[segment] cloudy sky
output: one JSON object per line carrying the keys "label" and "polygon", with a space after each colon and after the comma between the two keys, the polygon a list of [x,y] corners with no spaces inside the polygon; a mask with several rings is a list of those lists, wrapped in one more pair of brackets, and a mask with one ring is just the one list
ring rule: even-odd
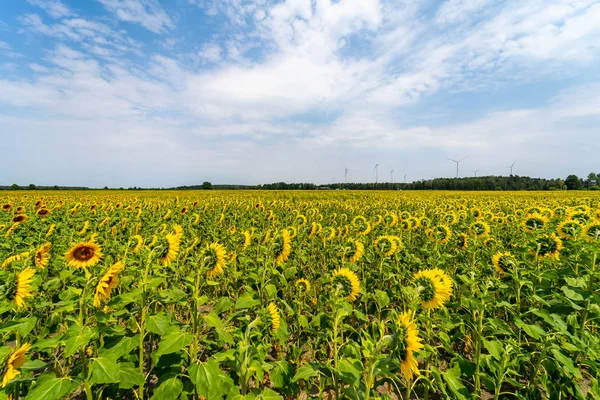
{"label": "cloudy sky", "polygon": [[374,164],[380,164],[379,181],[389,180],[393,168],[395,181],[454,176],[456,166],[446,158],[469,156],[461,165],[461,175],[506,175],[515,159],[514,174],[554,178],[600,170],[600,1],[582,0],[144,0],[0,0],[0,184],[12,184],[162,187],[210,182],[254,184],[278,181],[327,183],[344,180],[344,166],[349,167],[348,181],[374,181]]}

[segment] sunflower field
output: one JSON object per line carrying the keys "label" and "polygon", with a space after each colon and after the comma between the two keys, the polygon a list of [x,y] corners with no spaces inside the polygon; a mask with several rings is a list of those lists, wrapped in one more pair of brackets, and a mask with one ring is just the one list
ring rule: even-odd
{"label": "sunflower field", "polygon": [[490,193],[434,192],[102,191],[62,192],[0,192],[0,400],[7,399],[262,399],[266,400],[319,398],[336,399],[600,399],[600,260],[600,197],[587,192]]}

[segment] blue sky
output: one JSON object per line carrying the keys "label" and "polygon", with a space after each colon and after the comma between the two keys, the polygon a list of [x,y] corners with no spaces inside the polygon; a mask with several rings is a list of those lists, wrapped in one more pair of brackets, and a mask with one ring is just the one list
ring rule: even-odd
{"label": "blue sky", "polygon": [[393,168],[395,181],[454,176],[456,166],[446,158],[469,156],[461,165],[461,175],[506,175],[515,159],[514,174],[554,178],[600,170],[600,0],[449,0],[445,1],[363,0],[12,0],[0,2],[0,143],[4,144],[0,160],[1,184],[165,187],[205,182],[254,184],[278,181],[327,183],[344,180],[344,166],[349,168],[348,181],[374,181],[373,165],[380,164],[379,181],[389,180]]}

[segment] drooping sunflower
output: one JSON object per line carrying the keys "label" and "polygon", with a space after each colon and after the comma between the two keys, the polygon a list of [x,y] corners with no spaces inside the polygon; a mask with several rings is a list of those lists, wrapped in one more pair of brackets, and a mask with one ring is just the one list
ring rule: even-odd
{"label": "drooping sunflower", "polygon": [[97,285],[96,289],[93,303],[96,308],[100,307],[102,301],[106,301],[110,299],[111,291],[118,285],[119,281],[118,274],[123,270],[124,266],[122,262],[118,261],[109,268],[104,275],[100,280]]}
{"label": "drooping sunflower", "polygon": [[162,251],[159,257],[160,261],[163,266],[168,266],[176,259],[180,249],[181,236],[176,233],[169,233],[164,236],[160,242],[162,247]]}
{"label": "drooping sunflower", "polygon": [[17,286],[14,299],[17,308],[22,308],[25,304],[25,299],[32,296],[31,283],[32,279],[35,274],[35,269],[31,268],[27,268],[21,272],[17,276]]}
{"label": "drooping sunflower", "polygon": [[486,237],[490,232],[490,228],[488,224],[480,220],[474,222],[469,226],[469,230],[472,235],[478,238]]}
{"label": "drooping sunflower", "polygon": [[31,349],[31,344],[25,343],[18,349],[9,354],[5,367],[4,365],[4,372],[2,380],[2,388],[6,387],[10,382],[20,374],[19,368],[26,362],[26,353]]}
{"label": "drooping sunflower", "polygon": [[577,220],[566,220],[557,226],[557,231],[560,237],[566,239],[576,239],[580,237],[583,233],[583,225]]}
{"label": "drooping sunflower", "polygon": [[271,332],[274,333],[279,329],[280,325],[280,316],[279,311],[275,303],[271,302],[267,307],[267,309],[271,326]]}
{"label": "drooping sunflower", "polygon": [[345,248],[345,256],[350,263],[356,263],[361,259],[364,254],[364,246],[362,242],[358,240],[353,239],[349,239]]}
{"label": "drooping sunflower", "polygon": [[46,238],[50,236],[53,232],[55,228],[56,225],[55,224],[51,224],[45,236]]}
{"label": "drooping sunflower", "polygon": [[11,222],[14,224],[20,224],[25,222],[28,218],[28,216],[24,214],[18,214],[11,219]]}
{"label": "drooping sunflower", "polygon": [[431,228],[428,232],[431,239],[443,244],[448,243],[452,235],[451,230],[447,226],[443,225],[438,225]]}
{"label": "drooping sunflower", "polygon": [[406,380],[411,380],[414,375],[420,375],[417,361],[414,354],[423,348],[422,339],[419,337],[416,323],[414,319],[414,312],[406,311],[399,315],[395,322],[395,331],[394,338],[390,347],[392,352],[401,362],[401,371]]}
{"label": "drooping sunflower", "polygon": [[286,261],[289,257],[291,253],[291,240],[289,232],[287,229],[281,230],[281,234],[276,237],[274,241],[274,253],[277,263],[280,264]]}
{"label": "drooping sunflower", "polygon": [[37,249],[34,257],[34,261],[37,268],[45,268],[47,265],[49,261],[49,255],[52,245],[50,242],[47,242]]}
{"label": "drooping sunflower", "polygon": [[357,275],[354,272],[347,268],[341,268],[333,272],[332,278],[334,287],[335,290],[339,290],[347,300],[351,302],[356,300],[360,292],[360,282]]}
{"label": "drooping sunflower", "polygon": [[299,292],[303,294],[309,292],[311,288],[310,282],[306,279],[304,278],[300,278],[295,282],[297,289],[298,287]]}
{"label": "drooping sunflower", "polygon": [[508,270],[513,268],[517,264],[513,256],[510,252],[498,252],[492,256],[492,262],[496,271],[500,274],[505,274]]}
{"label": "drooping sunflower", "polygon": [[5,268],[14,262],[20,261],[28,257],[29,256],[29,252],[23,252],[10,256],[4,260],[2,264],[2,268]]}
{"label": "drooping sunflower", "polygon": [[51,211],[46,208],[41,208],[36,212],[36,216],[41,217],[45,217],[49,215]]}
{"label": "drooping sunflower", "polygon": [[419,293],[424,308],[439,308],[447,301],[448,301],[452,294],[452,282],[449,276],[444,272],[438,269],[425,269],[414,274],[413,279]]}
{"label": "drooping sunflower", "polygon": [[2,205],[2,210],[7,211],[11,209],[12,208],[12,204],[8,203],[6,203]]}
{"label": "drooping sunflower", "polygon": [[75,268],[82,268],[94,266],[98,263],[103,256],[101,247],[92,241],[76,243],[75,245],[64,254],[69,266]]}
{"label": "drooping sunflower", "polygon": [[585,239],[591,242],[595,242],[599,240],[600,240],[600,223],[593,223],[586,226],[585,225],[584,232]]}
{"label": "drooping sunflower", "polygon": [[219,275],[223,273],[226,266],[226,262],[227,252],[226,248],[222,245],[216,242],[215,242],[208,245],[202,252],[201,257],[203,265],[208,268],[207,273],[208,277],[212,278]]}
{"label": "drooping sunflower", "polygon": [[465,233],[461,233],[456,236],[456,244],[457,248],[463,250],[468,248],[468,238],[466,234]]}
{"label": "drooping sunflower", "polygon": [[137,234],[132,237],[136,240],[136,245],[133,250],[133,253],[138,253],[141,249],[143,245],[144,241],[143,237],[140,235]]}
{"label": "drooping sunflower", "polygon": [[562,241],[553,233],[551,234],[543,234],[538,236],[535,240],[536,249],[531,249],[530,253],[534,255],[537,254],[541,258],[547,258],[557,260],[559,259],[560,250],[563,248]]}

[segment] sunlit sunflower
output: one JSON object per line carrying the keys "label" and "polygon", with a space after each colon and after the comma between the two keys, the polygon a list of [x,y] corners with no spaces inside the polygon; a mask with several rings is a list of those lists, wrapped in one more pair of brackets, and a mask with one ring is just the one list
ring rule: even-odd
{"label": "sunlit sunflower", "polygon": [[76,243],[72,248],[67,251],[64,255],[70,267],[77,268],[91,267],[97,264],[103,256],[101,247],[92,241]]}
{"label": "sunlit sunflower", "polygon": [[582,223],[577,220],[566,220],[557,226],[557,232],[561,238],[570,239],[576,239],[580,237],[583,233],[583,227]]}
{"label": "sunlit sunflower", "polygon": [[55,224],[51,224],[45,236],[46,238],[50,236],[53,232],[55,228]]}
{"label": "sunlit sunflower", "polygon": [[41,208],[36,212],[36,216],[41,217],[45,217],[49,215],[50,213],[50,211],[46,208]]}
{"label": "sunlit sunflower", "polygon": [[397,250],[398,246],[398,242],[389,235],[383,235],[385,236],[380,236],[374,241],[373,247],[378,251],[382,253],[385,257],[389,257],[394,254]]}
{"label": "sunlit sunflower", "polygon": [[514,267],[517,264],[513,256],[510,252],[498,252],[492,256],[492,262],[494,267],[498,273],[503,274]]}
{"label": "sunlit sunflower", "polygon": [[289,231],[286,229],[282,230],[280,235],[277,235],[274,241],[274,253],[277,263],[280,264],[286,261],[289,257],[291,253],[291,240]]}
{"label": "sunlit sunflower", "polygon": [[437,308],[442,306],[452,296],[452,283],[450,278],[442,271],[438,269],[427,269],[415,273],[413,278],[424,308]]}
{"label": "sunlit sunflower", "polygon": [[491,237],[489,237],[485,239],[483,243],[484,247],[489,248],[490,248],[494,245],[496,241],[495,238]]}
{"label": "sunlit sunflower", "polygon": [[431,239],[443,244],[448,243],[452,235],[451,230],[447,226],[443,225],[439,225],[432,227],[429,231],[429,236]]}
{"label": "sunlit sunflower", "polygon": [[488,224],[482,221],[479,220],[474,222],[469,226],[469,230],[472,235],[478,238],[486,237],[490,232],[490,228]]}
{"label": "sunlit sunflower", "polygon": [[2,210],[7,211],[11,209],[12,208],[12,204],[8,203],[2,205]]}
{"label": "sunlit sunflower", "polygon": [[202,252],[201,257],[203,266],[207,267],[208,269],[207,273],[208,277],[212,278],[219,275],[223,273],[226,266],[226,261],[227,253],[226,248],[222,245],[216,242],[206,246],[206,248]]}
{"label": "sunlit sunflower", "polygon": [[364,246],[362,242],[358,240],[352,239],[348,239],[345,249],[345,256],[350,263],[355,263],[359,261],[363,257],[364,253]]}
{"label": "sunlit sunflower", "polygon": [[419,337],[416,323],[414,319],[414,312],[406,311],[399,315],[395,322],[395,332],[393,341],[390,346],[393,355],[397,357],[401,362],[401,371],[406,380],[411,380],[414,375],[420,375],[417,361],[414,355],[423,348],[422,339]]}
{"label": "sunlit sunflower", "polygon": [[276,305],[272,302],[268,305],[267,309],[271,326],[271,332],[274,333],[279,329],[280,325],[280,316],[279,311]]}
{"label": "sunlit sunflower", "polygon": [[536,248],[529,251],[534,255],[537,254],[541,258],[547,258],[557,260],[559,259],[560,250],[563,248],[562,241],[553,233],[549,235],[545,234],[539,235],[535,240],[535,244]]}
{"label": "sunlit sunflower", "polygon": [[15,224],[20,224],[25,222],[28,218],[28,216],[24,214],[17,214],[19,215],[15,215],[11,220],[12,223]]}
{"label": "sunlit sunflower", "polygon": [[600,240],[600,223],[593,223],[586,226],[585,225],[584,231],[584,235],[587,240],[591,242],[595,242],[599,240]]}
{"label": "sunlit sunflower", "polygon": [[332,276],[333,280],[334,289],[340,291],[347,300],[351,302],[356,300],[360,292],[360,282],[356,274],[347,268],[341,268],[335,271],[334,271]]}
{"label": "sunlit sunflower", "polygon": [[17,285],[14,300],[17,308],[22,308],[25,304],[25,299],[32,296],[31,283],[32,279],[35,274],[35,269],[31,268],[27,268],[21,272],[17,276]]}
{"label": "sunlit sunflower", "polygon": [[20,261],[28,257],[29,256],[29,252],[22,252],[9,257],[4,260],[2,264],[2,268],[5,268],[14,262]]}
{"label": "sunlit sunflower", "polygon": [[299,278],[295,283],[300,293],[306,293],[310,291],[311,287],[310,283],[307,279],[303,278]]}
{"label": "sunlit sunflower", "polygon": [[37,268],[42,268],[46,267],[49,261],[49,253],[51,249],[52,245],[50,242],[47,242],[37,249],[34,257],[34,261]]}
{"label": "sunlit sunflower", "polygon": [[3,369],[2,388],[6,387],[8,384],[20,374],[19,368],[25,364],[26,360],[26,353],[31,349],[31,344],[25,343],[18,349],[9,354],[5,367],[0,365]]}
{"label": "sunlit sunflower", "polygon": [[160,242],[162,249],[159,259],[163,266],[168,266],[176,259],[180,249],[181,236],[175,233],[169,233],[164,236]]}
{"label": "sunlit sunflower", "polygon": [[111,291],[118,285],[119,281],[118,274],[122,271],[124,267],[123,263],[120,261],[112,265],[100,280],[97,285],[96,289],[93,303],[96,308],[100,307],[102,301],[107,301],[110,299]]}
{"label": "sunlit sunflower", "polygon": [[143,245],[144,241],[143,237],[141,235],[137,235],[137,234],[132,237],[136,240],[136,245],[133,250],[133,253],[138,253],[141,249]]}

